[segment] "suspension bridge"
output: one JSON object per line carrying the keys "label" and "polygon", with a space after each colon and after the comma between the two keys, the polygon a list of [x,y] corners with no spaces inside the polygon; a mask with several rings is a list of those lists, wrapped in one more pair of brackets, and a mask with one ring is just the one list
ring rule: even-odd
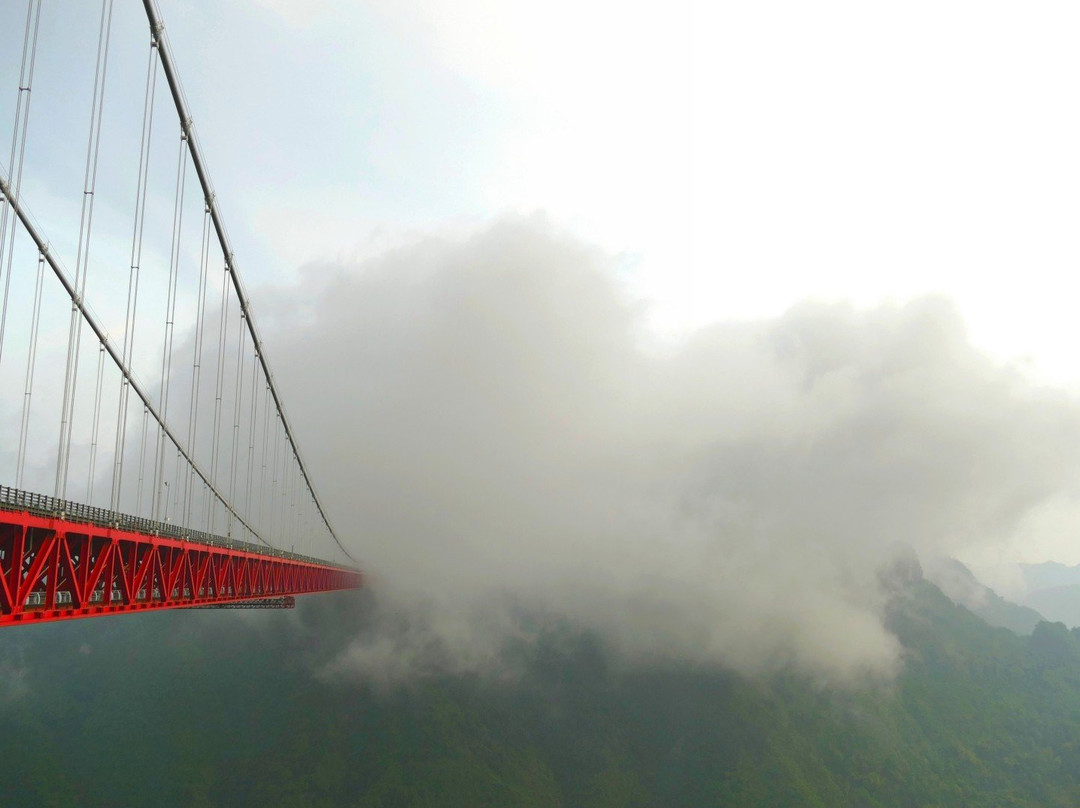
{"label": "suspension bridge", "polygon": [[159,9],[153,0],[50,3],[29,0],[0,7],[0,626],[171,608],[290,607],[295,595],[359,587],[362,575],[331,525],[300,451],[252,313]]}

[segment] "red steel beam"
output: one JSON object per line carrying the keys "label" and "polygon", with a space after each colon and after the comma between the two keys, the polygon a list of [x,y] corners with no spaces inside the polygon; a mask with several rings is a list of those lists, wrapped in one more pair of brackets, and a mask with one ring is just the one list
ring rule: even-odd
{"label": "red steel beam", "polygon": [[356,588],[362,586],[362,574],[356,569],[123,530],[26,512],[0,509],[0,627],[6,626],[154,610],[233,603],[261,599]]}

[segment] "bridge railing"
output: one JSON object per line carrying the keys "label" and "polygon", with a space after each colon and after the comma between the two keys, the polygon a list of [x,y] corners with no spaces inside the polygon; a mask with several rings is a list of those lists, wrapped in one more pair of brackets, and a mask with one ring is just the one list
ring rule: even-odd
{"label": "bridge railing", "polygon": [[264,545],[256,544],[188,528],[170,522],[161,522],[59,498],[0,485],[0,509],[24,511],[41,516],[63,518],[71,521],[84,522],[101,527],[118,529],[258,554],[327,566],[326,561]]}

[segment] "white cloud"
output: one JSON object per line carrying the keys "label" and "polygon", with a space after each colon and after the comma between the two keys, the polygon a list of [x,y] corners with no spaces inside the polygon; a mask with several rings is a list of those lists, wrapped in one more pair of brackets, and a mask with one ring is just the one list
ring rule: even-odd
{"label": "white cloud", "polygon": [[[1039,388],[971,347],[955,309],[941,298],[863,311],[849,306],[803,305],[778,318],[705,328],[679,349],[643,353],[640,314],[611,280],[610,259],[535,218],[507,220],[464,240],[424,239],[356,267],[310,269],[334,278],[309,305],[306,325],[274,331],[273,355],[312,467],[338,524],[372,573],[379,597],[427,626],[408,645],[433,645],[461,666],[490,661],[508,630],[507,603],[598,630],[633,657],[675,656],[725,664],[750,672],[790,665],[841,680],[895,671],[900,649],[882,622],[887,596],[876,574],[903,546],[937,555],[975,547],[1007,547],[1036,509],[1074,487],[1080,408],[1068,395]],[[362,645],[350,652],[356,665],[378,667],[379,648]]]}

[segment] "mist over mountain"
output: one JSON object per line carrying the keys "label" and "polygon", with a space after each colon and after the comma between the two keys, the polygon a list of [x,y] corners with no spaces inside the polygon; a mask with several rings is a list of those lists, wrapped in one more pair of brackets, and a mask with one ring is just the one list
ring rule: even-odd
{"label": "mist over mountain", "polygon": [[1070,628],[1080,626],[1080,584],[1074,585],[1054,587],[1043,589],[1030,593],[1024,601],[1027,605],[1045,615],[1046,619],[1063,623]]}
{"label": "mist over mountain", "polygon": [[726,805],[749,806],[1071,805],[1080,791],[1080,764],[1075,729],[1080,709],[1080,639],[1060,625],[1040,623],[1029,638],[987,624],[926,581],[895,578],[885,623],[904,648],[905,666],[891,686],[838,690],[793,669],[751,679],[729,669],[668,660],[642,666],[600,635],[563,623],[535,623],[499,648],[513,677],[432,671],[392,682],[325,676],[326,664],[357,638],[386,637],[386,607],[372,591],[301,598],[296,613],[169,612],[8,630],[0,641],[0,803],[89,808],[123,805],[188,806],[426,806],[445,805],[635,807]]}
{"label": "mist over mountain", "polygon": [[1070,566],[1053,561],[1036,564],[1020,564],[1019,566],[1026,589],[1029,593],[1047,589],[1080,584],[1080,565]]}
{"label": "mist over mountain", "polygon": [[717,324],[672,345],[657,345],[644,327],[643,310],[619,282],[623,258],[604,254],[537,217],[509,217],[465,235],[419,237],[368,261],[308,267],[300,287],[264,294],[261,314],[281,383],[323,497],[396,616],[407,616],[411,631],[356,642],[338,659],[337,667],[389,678],[437,665],[478,672],[496,663],[499,644],[519,631],[517,612],[540,614],[598,633],[633,657],[725,665],[752,674],[797,666],[813,675],[852,682],[895,675],[903,663],[901,645],[885,621],[887,598],[877,575],[905,547],[927,557],[1008,545],[1041,506],[1061,500],[1076,479],[1080,408],[1068,393],[1035,385],[1021,372],[993,361],[969,343],[961,319],[949,302],[935,297],[863,311],[844,304],[806,303],[775,319]]}
{"label": "mist over mountain", "polygon": [[1021,564],[1020,568],[1026,593],[1024,600],[1025,604],[1045,615],[1047,619],[1064,623],[1071,628],[1080,626],[1080,566],[1071,567],[1055,562],[1047,562],[1039,564]]}
{"label": "mist over mountain", "polygon": [[925,565],[926,576],[950,598],[984,620],[990,625],[1007,628],[1018,634],[1025,635],[1032,633],[1037,624],[1047,619],[1033,608],[1014,603],[1004,598],[977,580],[974,574],[960,561],[950,558],[938,558]]}

